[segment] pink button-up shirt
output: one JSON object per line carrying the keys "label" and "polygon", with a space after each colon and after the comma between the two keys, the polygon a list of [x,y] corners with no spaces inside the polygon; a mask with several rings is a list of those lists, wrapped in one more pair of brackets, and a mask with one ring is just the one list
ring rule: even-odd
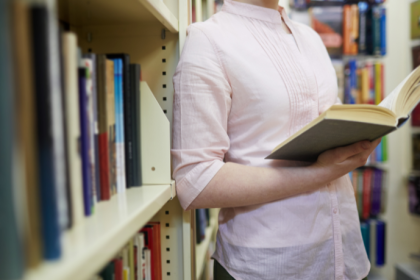
{"label": "pink button-up shirt", "polygon": [[[188,29],[188,36],[173,80],[175,89],[172,156],[178,196],[183,207],[187,208],[226,162],[233,162],[245,165],[264,167],[287,167],[293,163],[286,161],[264,159],[272,149],[336,102],[337,98],[337,87],[336,76],[327,52],[320,38],[311,28],[290,20],[283,9],[276,10],[226,0],[222,10],[205,22],[191,25]],[[314,280],[345,279],[358,280],[364,278],[368,273],[370,266],[363,244],[353,190],[349,177],[345,176],[314,192],[265,204],[244,207],[226,208],[220,210],[216,251],[213,257],[236,279],[291,279]],[[282,26],[282,17],[294,35],[287,35]]]}

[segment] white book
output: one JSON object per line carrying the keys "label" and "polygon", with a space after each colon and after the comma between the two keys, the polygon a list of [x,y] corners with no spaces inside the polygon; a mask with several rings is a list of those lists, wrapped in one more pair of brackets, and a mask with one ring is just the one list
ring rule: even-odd
{"label": "white book", "polygon": [[66,91],[65,94],[66,118],[67,140],[67,148],[69,168],[69,179],[71,200],[72,220],[74,226],[84,220],[84,211],[82,185],[82,167],[81,156],[79,152],[80,125],[79,112],[78,76],[77,55],[77,38],[75,34],[69,32],[63,34],[63,57],[64,83]]}
{"label": "white book", "polygon": [[148,280],[152,280],[151,273],[151,253],[150,249],[146,249],[144,250],[145,258],[145,279]]}

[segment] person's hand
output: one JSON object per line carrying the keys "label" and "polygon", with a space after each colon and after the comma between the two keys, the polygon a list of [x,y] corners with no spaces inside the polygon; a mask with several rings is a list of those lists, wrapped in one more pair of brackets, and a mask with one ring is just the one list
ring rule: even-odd
{"label": "person's hand", "polygon": [[376,147],[381,141],[381,139],[378,139],[372,142],[368,141],[362,141],[348,146],[332,149],[325,152],[320,155],[317,160],[312,166],[323,171],[324,180],[331,181],[338,178],[359,167],[365,165],[367,160],[369,156]]}

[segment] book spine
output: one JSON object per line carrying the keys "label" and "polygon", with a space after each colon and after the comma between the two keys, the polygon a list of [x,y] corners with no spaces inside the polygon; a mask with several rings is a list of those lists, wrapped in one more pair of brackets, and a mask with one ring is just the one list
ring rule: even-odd
{"label": "book spine", "polygon": [[366,222],[361,222],[360,227],[361,225],[361,229],[362,237],[366,252],[369,259],[370,259],[370,227],[368,223]]}
{"label": "book spine", "polygon": [[132,118],[133,118],[133,108],[134,104],[131,95],[130,72],[129,55],[123,55],[122,76],[122,88],[123,92],[122,96],[123,100],[124,122],[125,151],[125,165],[126,187],[128,188],[134,185],[134,169],[133,146],[133,130],[134,130]]}
{"label": "book spine", "polygon": [[363,170],[359,170],[358,173],[358,181],[357,188],[358,186],[357,193],[357,206],[360,219],[362,217],[363,209]]}
{"label": "book spine", "polygon": [[352,19],[351,6],[346,4],[343,8],[343,54],[348,55],[352,54],[351,53],[351,43]]}
{"label": "book spine", "polygon": [[376,265],[376,256],[377,252],[376,245],[377,241],[376,238],[377,232],[376,234],[377,222],[374,220],[370,220],[370,261],[372,266]]}
{"label": "book spine", "polygon": [[375,66],[375,104],[378,105],[382,100],[382,85],[381,76],[382,78],[381,71],[381,64],[379,63],[375,63],[374,68]]}
{"label": "book spine", "polygon": [[367,47],[366,44],[366,19],[367,3],[363,2],[360,2],[359,5],[359,45],[358,50],[359,54],[366,54]]}
{"label": "book spine", "polygon": [[109,167],[110,169],[109,162],[108,140],[108,136],[107,131],[103,133],[99,134],[99,147],[100,169],[100,173],[101,179],[100,177],[101,187],[101,200],[109,200],[111,196],[110,192],[109,175]]}
{"label": "book spine", "polygon": [[380,9],[381,13],[380,24],[380,29],[381,55],[384,56],[386,55],[387,51],[387,37],[386,32],[387,34],[386,21],[387,20],[386,13],[386,8],[382,7]]}
{"label": "book spine", "polygon": [[376,257],[376,264],[377,266],[381,266],[385,265],[385,261],[386,257],[385,258],[386,250],[385,246],[386,242],[386,226],[385,222],[381,221],[377,222],[376,232],[377,236],[376,237],[376,250],[377,248]]}
{"label": "book spine", "polygon": [[373,40],[373,52],[372,54],[377,56],[381,55],[381,11],[379,7],[374,7],[372,8],[373,12],[373,20],[372,24]]}
{"label": "book spine", "polygon": [[86,68],[79,68],[79,91],[80,113],[81,143],[82,167],[83,188],[83,192],[84,208],[85,216],[90,216],[92,209],[92,193],[92,187],[91,172],[89,154],[89,143],[88,116],[89,109],[88,102],[88,98],[86,92]]}
{"label": "book spine", "polygon": [[362,218],[364,219],[368,219],[370,214],[370,206],[371,195],[370,197],[371,191],[372,173],[372,169],[367,169],[364,171],[363,178],[363,211]]}
{"label": "book spine", "polygon": [[123,260],[120,258],[118,258],[114,260],[114,278],[116,280],[123,280]]}
{"label": "book spine", "polygon": [[359,29],[359,14],[358,5],[354,4],[352,5],[351,6],[351,31],[350,48],[350,52],[353,56],[358,54],[358,49]]}
{"label": "book spine", "polygon": [[37,141],[39,176],[41,215],[41,220],[44,258],[50,260],[58,259],[61,254],[59,212],[57,194],[58,190],[55,177],[60,174],[54,172],[54,137],[52,131],[52,120],[53,116],[51,106],[52,102],[50,93],[51,87],[49,73],[49,61],[50,57],[49,53],[48,32],[48,12],[46,6],[35,6],[31,8],[32,28],[32,34],[37,34],[36,39],[34,37],[32,42],[34,57],[35,88],[36,102]]}
{"label": "book spine", "polygon": [[350,77],[350,89],[351,91],[350,104],[356,104],[357,98],[357,75],[357,63],[355,60],[351,60],[349,61]]}
{"label": "book spine", "polygon": [[0,279],[22,279],[24,272],[24,264],[23,245],[19,237],[19,222],[17,209],[19,205],[15,205],[15,193],[17,185],[14,176],[13,168],[15,163],[13,153],[15,146],[15,133],[14,129],[15,125],[14,111],[13,111],[15,99],[14,101],[13,75],[11,69],[12,63],[11,59],[12,53],[12,48],[9,42],[10,37],[10,1],[0,1],[0,84],[0,128],[1,132],[0,137],[0,176],[2,184],[0,188],[0,203],[1,207],[0,216],[0,220],[2,224],[0,227]]}

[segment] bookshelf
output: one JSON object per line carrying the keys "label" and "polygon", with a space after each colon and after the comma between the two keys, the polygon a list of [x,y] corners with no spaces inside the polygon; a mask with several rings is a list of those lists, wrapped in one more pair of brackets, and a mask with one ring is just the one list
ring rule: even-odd
{"label": "bookshelf", "polygon": [[[168,185],[150,185],[128,189],[125,194],[119,194],[112,197],[110,201],[100,202],[95,210],[96,213],[74,228],[67,232],[63,237],[63,256],[59,261],[51,263],[43,263],[40,268],[28,272],[25,278],[27,280],[39,280],[52,279],[56,280],[87,279],[95,273],[99,271],[105,263],[111,259],[126,242],[126,241],[136,233],[140,227],[148,222],[162,207],[168,208],[169,201],[175,197],[175,181]],[[167,235],[170,229],[162,226],[162,235]]]}

